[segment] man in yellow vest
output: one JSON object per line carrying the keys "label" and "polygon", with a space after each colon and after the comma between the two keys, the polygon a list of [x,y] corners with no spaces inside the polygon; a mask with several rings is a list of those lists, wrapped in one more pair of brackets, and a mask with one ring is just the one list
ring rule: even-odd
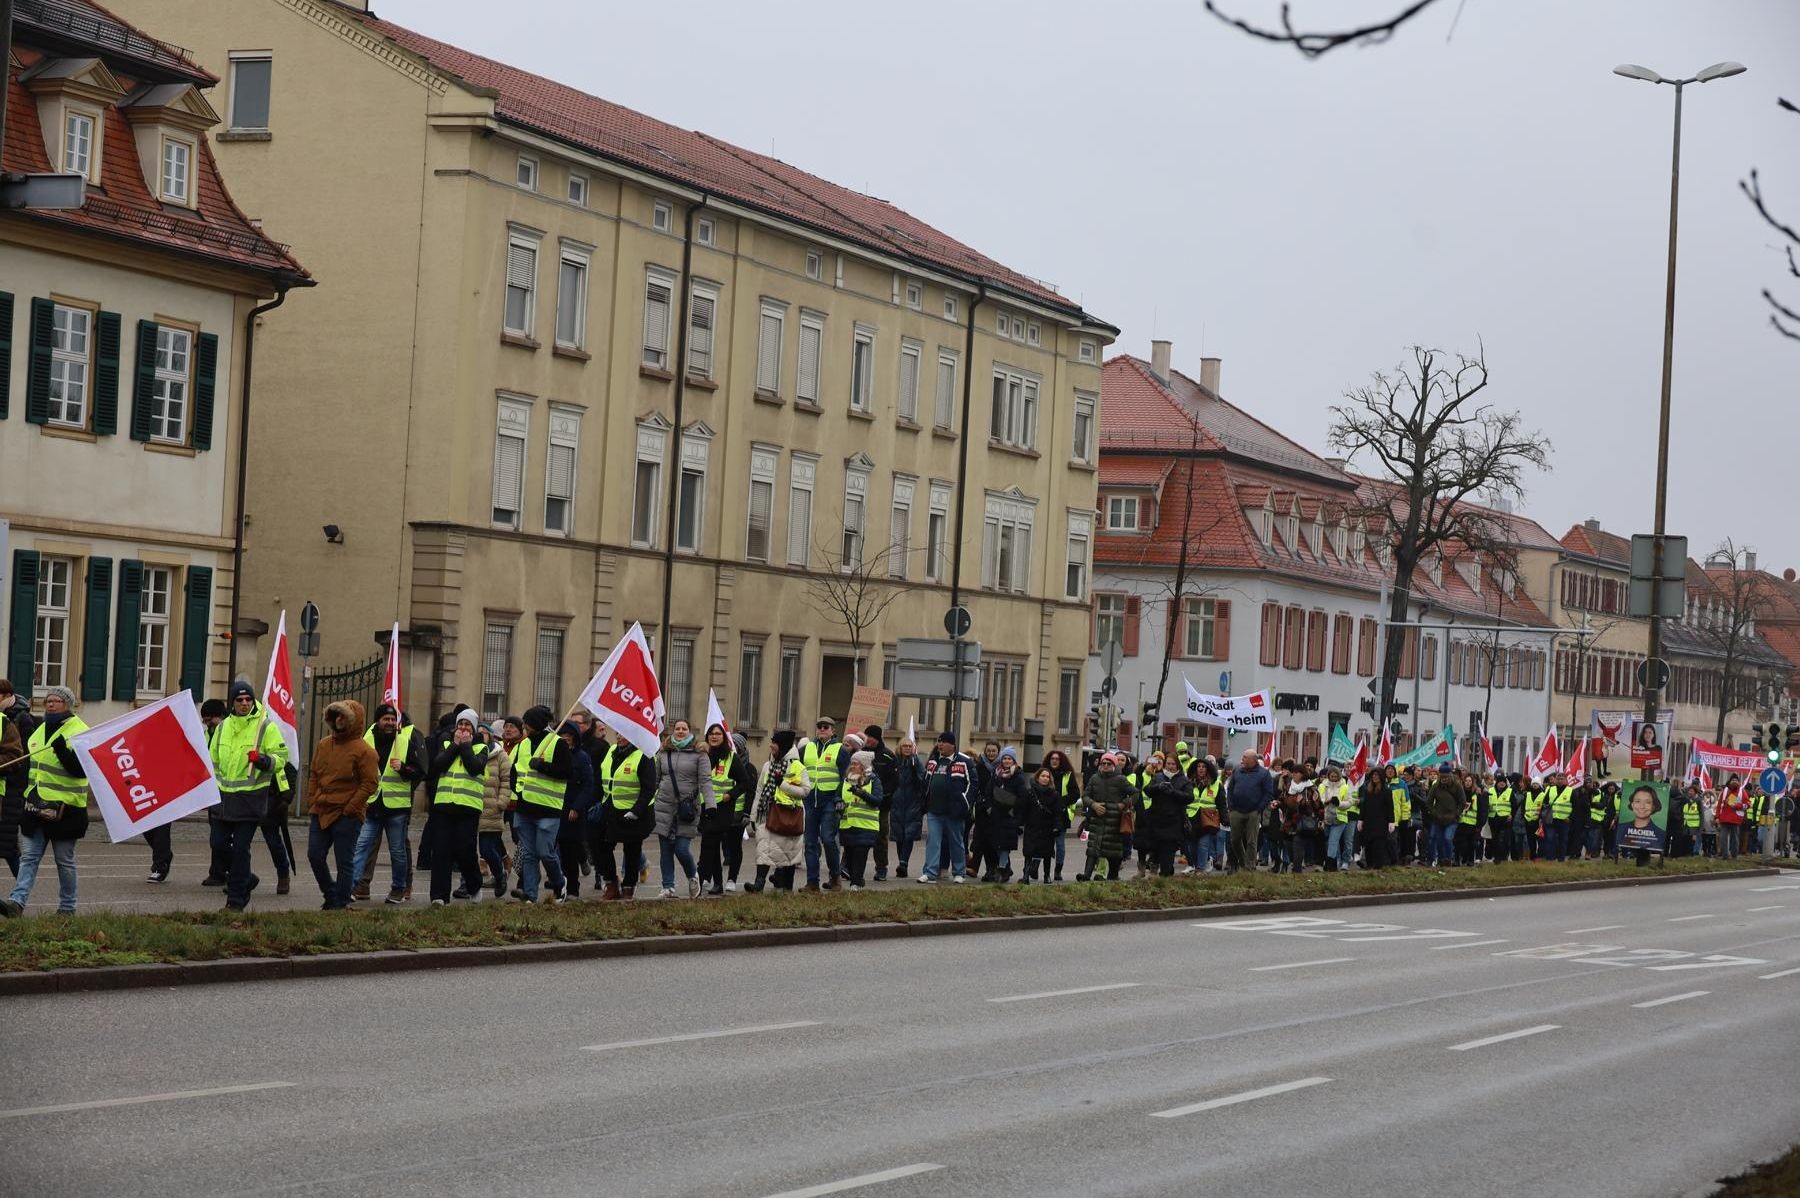
{"label": "man in yellow vest", "polygon": [[67,740],[88,728],[72,710],[76,697],[67,687],[53,686],[45,690],[45,717],[26,742],[29,774],[24,813],[20,826],[21,851],[16,884],[9,898],[0,902],[0,913],[12,918],[22,914],[31,894],[46,847],[53,853],[59,879],[58,913],[74,914],[77,900],[75,842],[84,836],[88,825],[88,789],[83,768]]}
{"label": "man in yellow vest", "polygon": [[[822,715],[816,723],[815,736],[802,745],[800,760],[811,782],[812,790],[805,803],[806,820],[803,845],[807,879],[805,889],[809,891],[831,890],[836,883],[840,872],[838,832],[838,810],[843,776],[853,749],[836,740],[835,719]],[[821,884],[820,865],[821,849],[828,873]]]}
{"label": "man in yellow vest", "polygon": [[525,734],[513,756],[515,789],[520,797],[513,816],[518,835],[520,885],[513,893],[527,903],[539,902],[539,871],[541,866],[548,892],[544,900],[552,905],[565,901],[565,880],[560,863],[558,836],[564,820],[566,784],[572,774],[572,752],[550,724],[555,715],[547,705],[535,705],[524,713]]}
{"label": "man in yellow vest", "polygon": [[[642,843],[654,830],[654,800],[659,781],[655,757],[646,755],[622,736],[600,758],[596,775],[598,787],[597,818],[590,813],[590,849],[603,883],[602,901],[633,898],[644,862]],[[614,850],[623,847],[623,864],[615,864]]]}
{"label": "man in yellow vest", "polygon": [[1549,777],[1545,793],[1547,828],[1545,857],[1553,861],[1567,860],[1569,845],[1569,828],[1573,810],[1574,787],[1566,783],[1565,776],[1560,772],[1552,772]]}
{"label": "man in yellow vest", "polygon": [[[233,681],[228,692],[229,713],[212,734],[209,752],[222,799],[210,831],[216,847],[224,851],[228,864],[226,878],[226,910],[243,911],[260,880],[251,872],[251,849],[256,833],[287,786],[286,771],[288,752],[285,740],[259,703],[249,682],[241,677]],[[284,874],[283,863],[278,855],[275,862]]]}
{"label": "man in yellow vest", "polygon": [[[1525,847],[1530,859],[1536,862],[1542,854],[1542,814],[1546,796],[1542,781],[1534,777],[1528,783],[1523,796],[1523,810],[1525,822]],[[1519,854],[1521,860],[1527,854]]]}
{"label": "man in yellow vest", "polygon": [[373,870],[373,855],[384,835],[387,842],[391,869],[391,886],[385,902],[397,905],[409,901],[411,894],[411,862],[408,840],[414,789],[427,773],[424,737],[410,722],[402,724],[398,710],[389,703],[377,705],[375,722],[363,738],[374,750],[381,769],[379,791],[369,802],[353,855],[353,873],[358,883],[353,897],[366,901]]}
{"label": "man in yellow vest", "polygon": [[[486,776],[490,748],[476,737],[480,717],[470,708],[457,712],[450,738],[431,763],[433,818],[430,826],[436,842],[432,847],[430,874],[431,906],[446,906],[452,898],[478,902],[483,895],[476,838],[486,793]],[[452,893],[451,869],[461,870],[462,885]]]}
{"label": "man in yellow vest", "polygon": [[1490,781],[1488,788],[1488,821],[1490,836],[1488,848],[1490,857],[1495,862],[1503,863],[1509,860],[1513,844],[1513,823],[1514,791],[1510,779],[1505,775],[1498,775]]}

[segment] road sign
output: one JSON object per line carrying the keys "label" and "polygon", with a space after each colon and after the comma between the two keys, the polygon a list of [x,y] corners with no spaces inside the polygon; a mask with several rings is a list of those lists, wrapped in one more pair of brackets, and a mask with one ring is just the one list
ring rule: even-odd
{"label": "road sign", "polygon": [[[1663,540],[1664,550],[1662,580],[1684,580],[1688,555],[1688,539],[1684,536],[1664,535]],[[1639,579],[1650,579],[1653,573],[1655,538],[1653,534],[1634,534],[1631,541],[1631,577]]]}
{"label": "road sign", "polygon": [[1219,675],[1218,689],[1218,693],[1222,695],[1227,695],[1231,694],[1231,680],[1232,676],[1230,670],[1222,670]]}
{"label": "road sign", "polygon": [[[947,698],[950,693],[954,671],[950,669],[915,665],[897,661],[893,676],[892,691],[899,696],[933,699]],[[964,700],[979,700],[981,674],[973,665],[965,665],[962,674],[961,695]]]}
{"label": "road sign", "polygon": [[947,610],[944,619],[944,626],[947,634],[954,638],[958,638],[967,636],[972,624],[972,620],[969,610],[962,606],[956,606]]}
{"label": "road sign", "polygon": [[298,636],[297,645],[298,654],[303,658],[310,658],[318,656],[320,644],[319,634],[315,632],[303,632]]}
{"label": "road sign", "polygon": [[1103,679],[1100,689],[1102,696],[1109,699],[1113,697],[1117,692],[1118,686],[1116,677],[1109,675]]}
{"label": "road sign", "polygon": [[1758,781],[1760,787],[1765,795],[1774,796],[1780,796],[1787,790],[1788,782],[1787,776],[1781,769],[1772,766],[1761,771]]}
{"label": "road sign", "polygon": [[1104,646],[1100,654],[1100,662],[1103,673],[1107,676],[1115,676],[1122,663],[1123,655],[1122,644],[1116,639],[1112,639]]}
{"label": "road sign", "polygon": [[[899,638],[896,642],[896,657],[900,665],[907,666],[948,668],[956,661],[956,645],[954,641],[925,638]],[[961,647],[962,661],[965,669],[981,662],[981,646],[979,642],[964,641]]]}
{"label": "road sign", "polygon": [[303,632],[310,633],[316,633],[319,625],[319,608],[309,600],[302,608],[300,616],[300,627]]}
{"label": "road sign", "polygon": [[1670,679],[1670,670],[1667,662],[1659,658],[1649,658],[1638,664],[1636,678],[1639,687],[1662,691],[1668,687]]}

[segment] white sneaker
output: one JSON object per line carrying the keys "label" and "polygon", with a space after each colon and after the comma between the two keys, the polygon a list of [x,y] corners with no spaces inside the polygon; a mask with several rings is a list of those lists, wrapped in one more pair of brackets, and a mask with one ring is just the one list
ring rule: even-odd
{"label": "white sneaker", "polygon": [[659,891],[659,898],[664,899],[672,899],[676,898],[676,893],[673,888],[665,887]]}
{"label": "white sneaker", "polygon": [[921,874],[915,879],[918,884],[936,884],[937,880],[935,877],[925,874]]}
{"label": "white sneaker", "polygon": [[863,892],[864,886],[853,883],[848,886],[848,890],[851,892]]}
{"label": "white sneaker", "polygon": [[726,893],[736,893],[739,885],[734,881],[727,881],[723,888]]}
{"label": "white sneaker", "polygon": [[698,898],[701,890],[700,884],[697,878],[690,877],[688,880],[688,898]]}
{"label": "white sneaker", "polygon": [[952,882],[955,884],[963,884],[966,880],[965,876],[959,873],[952,876]]}

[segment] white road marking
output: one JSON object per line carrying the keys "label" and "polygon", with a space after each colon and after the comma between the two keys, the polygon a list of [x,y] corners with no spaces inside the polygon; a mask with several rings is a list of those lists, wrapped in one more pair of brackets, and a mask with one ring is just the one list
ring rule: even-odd
{"label": "white road marking", "polygon": [[1705,996],[1711,992],[1705,991],[1693,991],[1669,996],[1632,1005],[1634,1009],[1645,1009]]}
{"label": "white road marking", "polygon": [[674,1035],[621,1042],[582,1046],[583,1051],[603,1051],[693,1041],[819,1026],[819,1021],[796,1021],[775,1024]]}
{"label": "white road marking", "polygon": [[1795,975],[1800,973],[1800,967],[1778,971],[1767,975],[1760,975],[1759,980],[1773,980]]}
{"label": "white road marking", "polygon": [[1267,966],[1250,968],[1250,972],[1278,971],[1297,968],[1345,963],[1357,960],[1352,957],[1341,957],[1300,962],[1296,962]]}
{"label": "white road marking", "polygon": [[1118,990],[1139,987],[1141,983],[1129,982],[1116,983],[1045,992],[990,998],[985,1001],[990,1003],[1003,1004],[1040,999]]}
{"label": "white road marking", "polygon": [[768,1198],[816,1198],[939,1170],[946,1166],[932,1163],[919,1163],[792,1190],[783,1191]]}
{"label": "white road marking", "polygon": [[1324,1077],[1310,1077],[1185,1106],[1152,1113],[1150,1117],[1170,1119],[1251,1101],[1262,1098],[1312,1087],[1330,1082],[1332,1079]]}
{"label": "white road marking", "polygon": [[1711,913],[1705,913],[1679,917],[1674,917],[1668,920],[1668,922],[1681,922],[1713,918],[1717,916]]}
{"label": "white road marking", "polygon": [[1776,905],[1763,906],[1746,909],[1748,913],[1757,913],[1785,909],[1786,904],[1774,904]]}
{"label": "white road marking", "polygon": [[1800,884],[1786,884],[1779,885],[1751,888],[1750,893],[1761,893],[1777,891],[1794,890],[1800,889]]}
{"label": "white road marking", "polygon": [[1601,925],[1601,926],[1570,930],[1562,934],[1581,934],[1605,931],[1616,930],[1624,927],[1627,925]]}
{"label": "white road marking", "polygon": [[1449,1046],[1449,1051],[1466,1051],[1559,1029],[1560,1025],[1547,1025],[1536,1026]]}
{"label": "white road marking", "polygon": [[1488,946],[1510,942],[1506,939],[1491,939],[1471,942],[1456,943],[1431,947],[1429,951],[1444,951],[1458,949]]}
{"label": "white road marking", "polygon": [[268,1082],[154,1094],[130,1097],[5,1110],[0,1110],[0,1118],[15,1118],[46,1114],[67,1112],[244,1093],[296,1086],[294,1082]]}

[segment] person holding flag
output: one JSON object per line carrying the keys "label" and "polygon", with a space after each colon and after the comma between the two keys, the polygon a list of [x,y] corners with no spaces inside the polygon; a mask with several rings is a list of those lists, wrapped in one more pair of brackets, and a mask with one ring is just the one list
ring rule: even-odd
{"label": "person holding flag", "polygon": [[[244,911],[259,880],[251,871],[251,846],[258,829],[263,827],[278,795],[286,795],[288,786],[286,770],[288,747],[280,731],[268,717],[247,679],[234,679],[228,691],[229,713],[211,737],[210,756],[221,794],[217,820],[211,825],[215,848],[227,853],[226,910]],[[278,834],[265,835],[279,875],[285,881],[291,869]]]}
{"label": "person holding flag", "polygon": [[21,850],[16,883],[9,898],[0,902],[0,914],[13,918],[22,914],[34,887],[42,856],[48,847],[53,854],[59,879],[58,913],[75,914],[78,879],[74,844],[85,835],[88,825],[88,786],[83,768],[68,741],[88,727],[74,712],[75,696],[67,687],[51,686],[45,691],[43,719],[26,742],[29,776],[19,834]]}

